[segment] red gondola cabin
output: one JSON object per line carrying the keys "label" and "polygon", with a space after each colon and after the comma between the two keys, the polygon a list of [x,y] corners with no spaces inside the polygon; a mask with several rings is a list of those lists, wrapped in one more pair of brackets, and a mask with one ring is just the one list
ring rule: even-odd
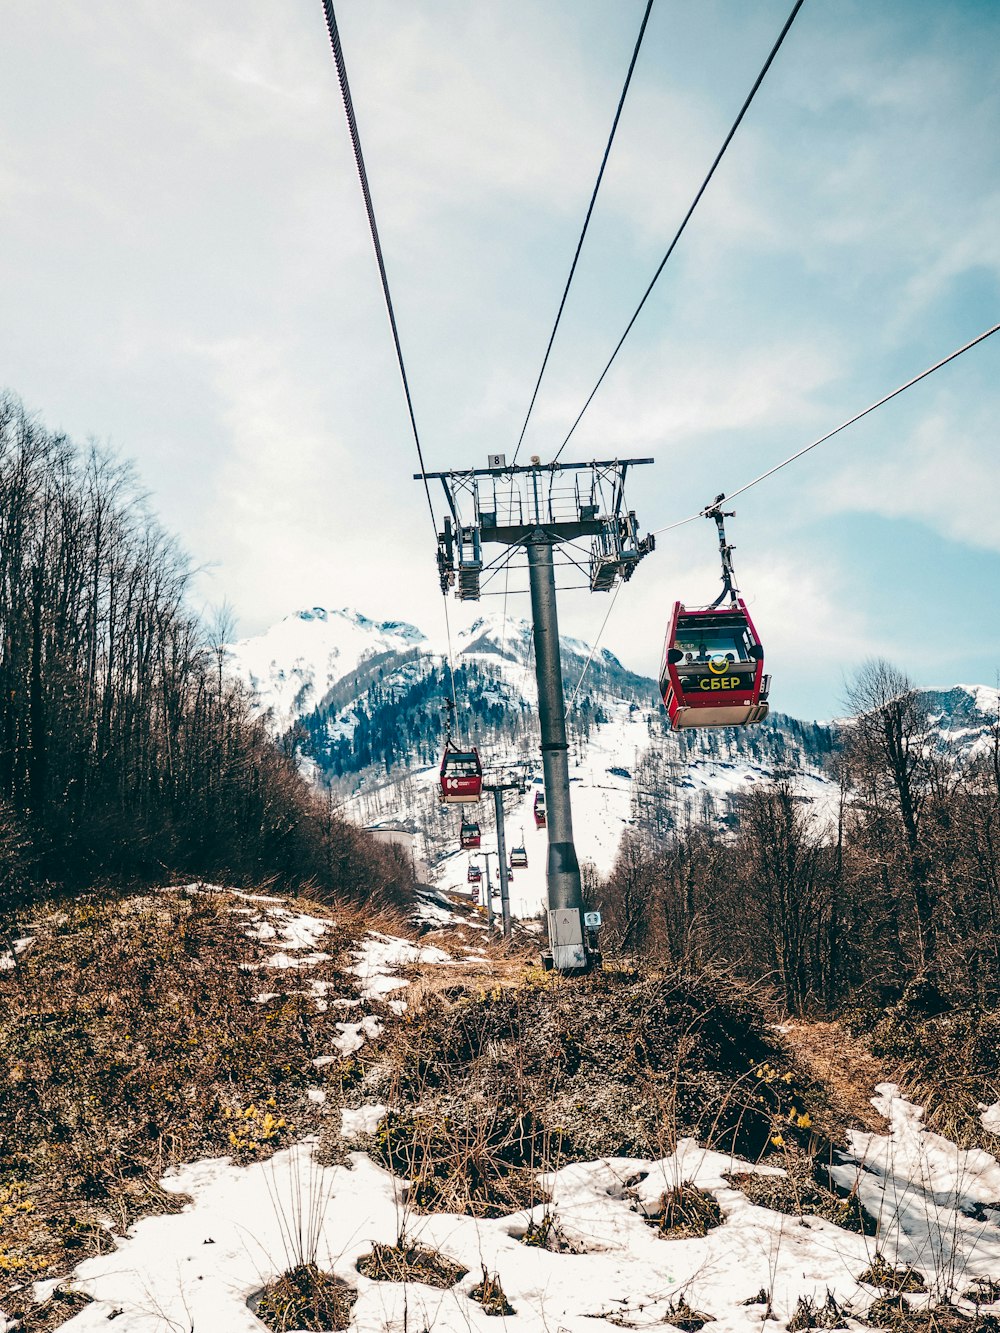
{"label": "red gondola cabin", "polygon": [[460,834],[460,846],[462,850],[478,849],[481,845],[481,831],[478,823],[469,821],[463,821]]}
{"label": "red gondola cabin", "polygon": [[445,750],[440,769],[441,800],[446,803],[472,803],[480,800],[482,793],[482,769],[477,749],[465,751],[450,748]]}
{"label": "red gondola cabin", "polygon": [[768,713],[767,699],[769,678],[763,674],[764,652],[744,602],[737,598],[731,606],[687,611],[680,602],[675,603],[666,639],[659,681],[661,693],[674,730],[696,727],[744,726],[760,722]]}
{"label": "red gondola cabin", "polygon": [[478,884],[481,882],[482,874],[480,867],[476,863],[469,866],[467,874],[467,882],[470,884]]}
{"label": "red gondola cabin", "polygon": [[544,791],[539,790],[535,793],[533,807],[533,813],[536,826],[541,828],[546,826],[546,808]]}

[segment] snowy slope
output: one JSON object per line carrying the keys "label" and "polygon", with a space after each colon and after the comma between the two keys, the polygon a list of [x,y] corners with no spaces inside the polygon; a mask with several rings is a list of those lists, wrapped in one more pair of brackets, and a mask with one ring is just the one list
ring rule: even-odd
{"label": "snowy slope", "polygon": [[298,717],[317,705],[334,684],[357,669],[362,660],[384,653],[403,653],[425,642],[425,636],[413,626],[403,622],[376,622],[348,608],[330,611],[316,606],[285,618],[260,635],[241,640],[227,648],[227,669],[250,684],[261,712],[270,710],[277,732],[283,732]]}
{"label": "snowy slope", "polygon": [[[573,1163],[539,1178],[539,1203],[499,1218],[417,1212],[407,1198],[408,1183],[382,1167],[363,1149],[387,1111],[383,1104],[342,1108],[340,1080],[322,1072],[380,1033],[390,1013],[406,1012],[409,980],[399,970],[425,977],[471,963],[464,942],[448,951],[372,930],[354,946],[354,997],[336,1001],[345,1011],[336,1050],[313,1059],[317,1074],[309,1095],[328,1115],[322,1161],[314,1137],[249,1166],[224,1157],[196,1161],[170,1171],[162,1182],[168,1191],[189,1196],[179,1211],[140,1219],[109,1250],[86,1259],[68,1276],[34,1285],[37,1300],[45,1299],[62,1280],[93,1301],[61,1325],[69,1333],[93,1333],[112,1324],[120,1332],[261,1333],[252,1307],[262,1287],[308,1256],[356,1292],[350,1325],[360,1333],[469,1333],[504,1328],[472,1297],[484,1268],[498,1275],[518,1328],[528,1333],[590,1333],[604,1325],[637,1330],[689,1328],[691,1311],[698,1311],[713,1333],[782,1333],[818,1307],[835,1327],[856,1328],[884,1289],[878,1266],[915,1269],[922,1289],[906,1296],[915,1312],[951,1299],[963,1315],[983,1317],[1000,1271],[1000,1162],[981,1148],[966,1149],[924,1127],[922,1111],[888,1082],[871,1089],[873,1106],[884,1119],[882,1132],[852,1130],[831,1171],[843,1193],[856,1195],[879,1227],[878,1237],[859,1234],[814,1215],[794,1216],[752,1203],[734,1174],[784,1175],[779,1157],[760,1165],[708,1149],[689,1137],[666,1143],[661,1158],[608,1157]],[[239,894],[246,931],[278,950],[257,972],[265,986],[268,968],[296,968],[317,1011],[329,1004],[323,985],[309,985],[310,970],[337,924],[268,896]],[[413,1242],[434,1248],[466,1270],[450,1288],[372,1280],[357,1268],[374,1243],[394,1245],[402,1231]],[[701,1236],[664,1236],[654,1224],[663,1193],[689,1181],[712,1196],[722,1220]],[[547,1218],[559,1242],[549,1247],[524,1239]],[[192,885],[185,892],[212,893],[210,886]],[[871,1326],[885,1325],[873,1311]]]}
{"label": "snowy slope", "polygon": [[[575,842],[584,876],[606,876],[613,867],[623,832],[630,826],[652,824],[644,812],[651,807],[672,826],[713,811],[722,816],[752,783],[771,777],[777,765],[773,757],[760,760],[745,752],[746,738],[680,738],[669,732],[652,683],[630,677],[611,654],[602,656],[596,670],[599,718],[582,731],[579,718],[571,714],[569,759]],[[521,620],[504,626],[500,616],[483,619],[456,640],[457,662],[494,672],[494,692],[510,709],[527,708],[526,728],[518,746],[484,733],[474,736],[489,777],[509,777],[517,760],[529,790],[523,796],[509,794],[505,802],[506,849],[524,845],[528,856],[528,869],[514,869],[510,884],[512,912],[523,917],[537,914],[546,896],[547,833],[533,822],[533,799],[542,782],[537,746],[536,689],[530,653],[530,626]],[[467,812],[482,825],[483,844],[479,852],[458,849],[461,810],[438,803],[438,767],[434,763],[410,768],[400,779],[374,774],[349,791],[345,809],[350,816],[367,825],[401,825],[417,833],[437,887],[485,897],[485,853],[497,852],[494,799],[489,797]],[[823,810],[836,809],[836,787],[805,748],[782,736],[780,754],[797,769],[799,792]],[[578,679],[590,647],[577,641],[562,641],[567,677]],[[478,864],[484,873],[481,890],[467,884],[469,864]],[[499,893],[495,854],[489,861],[495,895]]]}

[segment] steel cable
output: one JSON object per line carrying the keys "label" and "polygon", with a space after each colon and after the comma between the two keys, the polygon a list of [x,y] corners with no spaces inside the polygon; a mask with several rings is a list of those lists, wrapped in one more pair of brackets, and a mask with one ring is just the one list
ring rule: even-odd
{"label": "steel cable", "polygon": [[555,455],[553,462],[558,460],[601,386],[680,239],[687,225],[747,112],[797,15],[805,0],[797,0],[708,172],[630,320],[583,406]]}
{"label": "steel cable", "polygon": [[648,0],[609,135],[570,269],[562,295],[555,320],[513,458],[515,465],[540,388],[578,263],[615,137],[654,1]]}
{"label": "steel cable", "polygon": [[[735,490],[726,494],[724,498],[727,503],[760,483],[857,422],[974,347],[1000,331],[1000,324],[996,324],[854,415],[841,424]],[[609,620],[622,585],[619,583],[570,702],[570,706],[575,701]],[[709,505],[694,514],[654,530],[653,535],[658,536],[704,517],[713,506]]]}
{"label": "steel cable", "polygon": [[[749,490],[849,427],[985,340],[1000,331],[998,323],[896,388],[817,439],[759,475],[736,490],[725,494],[724,498],[727,503]],[[687,517],[653,531],[653,535],[659,535],[706,516],[712,506],[710,505]]]}
{"label": "steel cable", "polygon": [[[369,183],[339,32],[332,0],[322,0],[328,32],[336,66],[339,84],[374,249],[408,411],[409,418],[417,453],[436,547],[438,538],[437,524],[426,473],[427,472],[399,335]],[[451,639],[450,622],[445,594],[445,616],[452,701],[457,712],[454,664]]]}

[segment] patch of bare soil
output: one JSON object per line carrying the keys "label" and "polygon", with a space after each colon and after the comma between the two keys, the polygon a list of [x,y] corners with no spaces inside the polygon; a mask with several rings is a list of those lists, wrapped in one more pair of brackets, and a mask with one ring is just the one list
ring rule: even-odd
{"label": "patch of bare soil", "polygon": [[877,1084],[889,1077],[888,1071],[869,1051],[863,1039],[851,1036],[838,1022],[793,1020],[784,1027],[785,1040],[810,1077],[825,1090],[827,1105],[826,1124],[822,1111],[817,1109],[813,1117],[816,1128],[833,1142],[841,1140],[843,1128],[861,1128],[880,1133],[885,1131],[885,1122],[870,1102]]}

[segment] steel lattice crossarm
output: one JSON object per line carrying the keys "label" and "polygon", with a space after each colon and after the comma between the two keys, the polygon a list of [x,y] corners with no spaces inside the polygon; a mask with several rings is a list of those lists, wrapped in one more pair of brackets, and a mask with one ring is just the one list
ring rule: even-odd
{"label": "steel lattice crossarm", "polygon": [[487,468],[413,474],[416,480],[441,482],[449,512],[438,535],[437,563],[442,592],[454,587],[459,600],[480,600],[484,544],[494,543],[509,547],[541,543],[553,546],[590,537],[589,580],[592,591],[609,591],[619,578],[628,580],[640,559],[655,547],[654,536],[639,538],[636,514],[625,506],[625,480],[628,468],[653,463],[651,458],[603,460],[586,463],[544,464],[534,458],[529,465],[507,465],[503,455],[492,455]]}

